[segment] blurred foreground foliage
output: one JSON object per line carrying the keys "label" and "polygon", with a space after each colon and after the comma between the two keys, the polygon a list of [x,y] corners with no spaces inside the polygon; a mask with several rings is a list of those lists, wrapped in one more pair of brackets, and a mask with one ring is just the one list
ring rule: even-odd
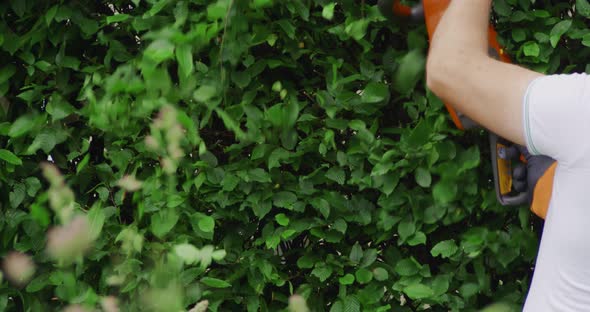
{"label": "blurred foreground foliage", "polygon": [[[0,310],[17,311],[79,310],[128,311],[356,311],[472,311],[501,300],[509,305],[490,307],[490,312],[520,307],[528,288],[537,246],[538,227],[526,207],[500,207],[495,201],[486,136],[479,132],[459,133],[449,122],[441,102],[425,89],[423,76],[427,42],[424,25],[401,20],[387,21],[379,15],[375,1],[283,0],[204,0],[58,1],[8,0],[0,3],[0,226],[4,279],[0,286]],[[584,71],[590,46],[589,7],[586,1],[496,0],[494,18],[506,50],[517,62],[546,73]]]}

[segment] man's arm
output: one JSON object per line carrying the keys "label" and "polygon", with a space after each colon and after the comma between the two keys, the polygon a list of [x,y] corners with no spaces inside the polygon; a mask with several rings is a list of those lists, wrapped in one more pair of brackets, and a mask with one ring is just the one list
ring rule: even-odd
{"label": "man's arm", "polygon": [[542,75],[527,69],[495,60],[488,56],[488,29],[490,9],[492,0],[453,0],[435,31],[431,44],[427,66],[427,84],[434,93],[479,124],[499,135],[521,145],[525,145],[522,117],[522,103],[527,88],[531,81]]}

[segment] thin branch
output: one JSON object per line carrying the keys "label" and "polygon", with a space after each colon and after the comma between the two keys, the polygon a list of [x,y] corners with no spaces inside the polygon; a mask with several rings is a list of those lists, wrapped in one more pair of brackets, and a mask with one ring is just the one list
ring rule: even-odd
{"label": "thin branch", "polygon": [[[227,10],[224,22],[224,27],[222,36],[220,44],[219,58],[219,62],[220,70],[223,76],[223,65],[221,61],[224,48],[224,43],[228,25],[229,15],[232,9],[234,4],[234,0],[231,0]],[[223,77],[222,76],[222,81],[223,79]]]}
{"label": "thin branch", "polygon": [[[231,0],[227,10],[224,22],[224,27],[222,36],[220,44],[220,48],[218,60],[219,64],[219,68],[221,76],[221,84],[223,85],[225,82],[225,72],[223,68],[222,56],[223,54],[225,38],[227,30],[229,15],[232,9],[234,4],[234,0]],[[226,91],[224,87],[222,101],[222,106],[226,101]]]}

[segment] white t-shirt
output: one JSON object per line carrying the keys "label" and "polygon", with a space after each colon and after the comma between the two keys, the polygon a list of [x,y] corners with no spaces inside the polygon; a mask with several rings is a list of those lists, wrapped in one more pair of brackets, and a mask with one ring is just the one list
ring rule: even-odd
{"label": "white t-shirt", "polygon": [[527,147],[532,154],[540,154],[550,156],[558,161],[554,182],[552,196],[546,219],[535,268],[531,287],[527,296],[524,311],[529,312],[560,311],[570,311],[575,312],[590,311],[590,76],[583,74],[545,76],[535,79],[529,86],[524,99],[523,123]]}

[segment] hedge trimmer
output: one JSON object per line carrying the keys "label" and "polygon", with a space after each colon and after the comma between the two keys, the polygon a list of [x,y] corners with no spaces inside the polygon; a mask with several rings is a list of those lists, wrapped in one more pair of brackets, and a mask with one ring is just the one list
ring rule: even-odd
{"label": "hedge trimmer", "polygon": [[[555,161],[544,156],[531,156],[525,148],[515,144],[490,132],[489,136],[490,140],[491,154],[495,188],[498,200],[503,206],[519,205],[531,202],[532,211],[541,218],[545,218],[550,200],[556,165]],[[419,4],[413,7],[406,6],[398,0],[379,0],[378,5],[383,15],[389,18],[400,16],[406,17],[425,22],[430,40],[440,20],[447,8],[451,0],[424,0]],[[489,55],[503,62],[511,63],[511,60],[497,41],[497,33],[492,25],[489,25]],[[458,129],[464,130],[479,127],[478,125],[453,107],[450,103],[444,103],[454,123]],[[533,163],[535,172],[529,170],[527,175],[527,167],[531,168]]]}

